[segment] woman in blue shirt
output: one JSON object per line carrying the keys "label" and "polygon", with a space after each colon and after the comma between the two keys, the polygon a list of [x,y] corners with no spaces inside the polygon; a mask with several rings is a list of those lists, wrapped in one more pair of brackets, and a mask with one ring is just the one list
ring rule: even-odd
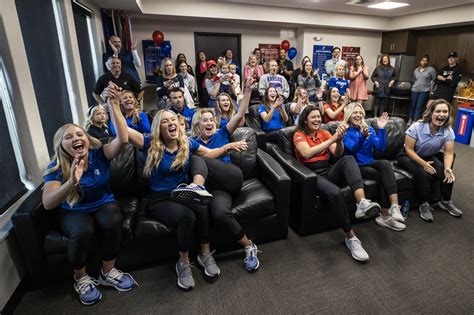
{"label": "woman in blue shirt", "polygon": [[[207,208],[203,207],[190,208],[197,201],[203,205],[207,205],[213,197],[204,188],[205,179],[207,175],[207,167],[203,160],[191,154],[203,155],[213,158],[223,155],[227,152],[227,147],[221,147],[211,150],[201,145],[194,140],[187,137],[174,112],[169,110],[159,110],[153,120],[151,134],[144,135],[132,129],[128,128],[130,141],[133,145],[141,150],[145,159],[144,175],[149,178],[149,186],[150,192],[147,198],[147,206],[146,211],[152,216],[177,232],[179,259],[175,267],[178,278],[178,286],[186,290],[192,289],[194,284],[189,257],[189,250],[192,246],[194,235],[194,224],[197,218],[198,231],[201,244],[201,259],[209,263],[210,276],[217,277],[220,272],[216,265],[209,248],[206,244],[209,244],[208,221],[203,219],[206,215]],[[187,183],[191,181],[187,176],[191,170],[192,184],[188,185],[181,183]]]}
{"label": "woman in blue shirt", "polygon": [[[258,250],[256,245],[248,238],[239,222],[234,217],[232,210],[232,201],[234,197],[240,193],[243,182],[243,177],[241,169],[232,163],[229,154],[219,160],[204,158],[210,173],[207,178],[208,187],[214,197],[209,208],[212,221],[224,230],[228,230],[235,240],[245,247],[246,257],[244,260],[247,271],[252,272],[256,271],[259,267],[259,261],[257,257]],[[247,144],[242,141],[241,146],[231,147],[230,137],[238,127],[248,108],[251,96],[252,90],[253,77],[249,77],[246,84],[242,101],[238,111],[226,125],[217,130],[216,123],[213,111],[208,109],[199,109],[193,118],[192,127],[192,134],[194,139],[204,146],[211,149],[222,147],[228,147],[233,150],[239,151],[246,150]],[[201,261],[197,261],[202,265],[204,265]]]}
{"label": "woman in blue shirt", "polygon": [[[215,109],[216,127],[218,129],[225,127],[230,120],[235,116],[236,112],[234,102],[230,96],[226,93],[220,93],[217,97],[217,105]],[[239,126],[243,126],[245,122],[245,118],[246,117],[242,116],[239,122]]]}
{"label": "woman in blue shirt", "polygon": [[[365,112],[361,104],[355,102],[349,104],[345,111],[344,120],[348,125],[346,133],[344,137],[344,148],[345,154],[354,156],[359,166],[363,178],[375,180],[381,183],[381,201],[382,205],[381,212],[381,216],[376,218],[376,223],[380,225],[396,231],[400,231],[405,230],[404,219],[400,212],[400,207],[398,201],[397,189],[394,172],[389,161],[385,160],[374,160],[373,151],[384,152],[386,145],[386,138],[385,127],[389,120],[389,115],[385,112],[377,121],[377,132],[365,122]],[[387,197],[390,202],[390,208],[388,208]]]}
{"label": "woman in blue shirt", "polygon": [[263,104],[259,105],[258,109],[258,113],[262,124],[262,130],[267,133],[278,130],[284,127],[288,120],[288,116],[283,106],[284,98],[278,94],[277,89],[273,87],[268,87],[265,91],[263,98]]}
{"label": "woman in blue shirt", "polygon": [[[94,304],[102,298],[102,294],[96,287],[99,283],[108,286],[112,286],[120,291],[130,291],[136,283],[130,274],[120,272],[114,267],[117,256],[120,250],[122,231],[122,221],[121,210],[108,186],[110,160],[117,156],[128,141],[127,128],[119,107],[120,88],[111,82],[109,86],[109,102],[111,116],[117,126],[117,136],[107,144],[101,145],[100,141],[90,136],[80,126],[73,124],[67,124],[58,129],[54,138],[55,153],[52,161],[44,175],[45,184],[42,198],[44,208],[48,210],[54,209],[58,217],[61,230],[68,239],[68,258],[74,269],[74,287],[79,296],[80,302],[85,305]],[[86,266],[89,250],[95,238],[95,225],[101,230],[102,237],[101,241],[103,262],[98,281],[87,275]]]}
{"label": "woman in blue shirt", "polygon": [[[127,126],[141,133],[150,133],[151,129],[147,114],[141,110],[140,105],[136,98],[134,93],[130,91],[123,91],[121,98],[121,108],[126,120]],[[109,126],[112,136],[116,136],[115,129],[112,122]]]}
{"label": "woman in blue shirt", "polygon": [[345,65],[337,65],[336,67],[336,71],[335,76],[330,78],[328,81],[328,90],[335,87],[338,89],[340,95],[342,96],[346,95],[350,98],[350,89],[349,80],[344,79],[344,75],[346,71],[346,69]]}
{"label": "woman in blue shirt", "polygon": [[438,206],[453,216],[458,217],[462,216],[463,212],[454,205],[451,199],[452,191],[455,178],[454,173],[452,169],[454,161],[454,132],[451,126],[452,108],[448,101],[441,99],[433,102],[420,120],[412,124],[406,132],[405,143],[405,151],[399,155],[398,161],[401,166],[414,174],[417,196],[420,203],[419,209],[421,218],[427,221],[433,222],[434,218],[432,213],[433,209],[428,202],[432,185],[439,185],[442,197],[442,200]]}

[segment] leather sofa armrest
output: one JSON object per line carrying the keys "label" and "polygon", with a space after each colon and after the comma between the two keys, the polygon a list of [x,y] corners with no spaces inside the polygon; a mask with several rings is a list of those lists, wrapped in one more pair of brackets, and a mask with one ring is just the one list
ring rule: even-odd
{"label": "leather sofa armrest", "polygon": [[246,116],[245,121],[246,126],[251,128],[256,132],[257,142],[258,147],[264,150],[265,150],[266,144],[266,135],[264,131],[262,130],[260,126],[253,118]]}
{"label": "leather sofa armrest", "polygon": [[257,155],[257,166],[258,177],[274,195],[275,199],[275,203],[278,220],[282,227],[287,231],[289,218],[290,194],[291,182],[290,178],[285,171],[269,154],[258,148]]}
{"label": "leather sofa armrest", "polygon": [[293,156],[284,152],[276,145],[272,145],[270,149],[271,154],[275,159],[285,170],[291,179],[291,211],[290,218],[292,225],[296,229],[298,233],[302,230],[307,218],[313,216],[313,212],[316,206],[316,193],[317,175],[300,162]]}
{"label": "leather sofa armrest", "polygon": [[52,211],[46,211],[42,205],[42,184],[32,192],[19,207],[12,217],[12,222],[17,240],[24,262],[27,273],[31,275],[41,272],[47,265],[46,257],[44,251],[44,239],[53,219]]}

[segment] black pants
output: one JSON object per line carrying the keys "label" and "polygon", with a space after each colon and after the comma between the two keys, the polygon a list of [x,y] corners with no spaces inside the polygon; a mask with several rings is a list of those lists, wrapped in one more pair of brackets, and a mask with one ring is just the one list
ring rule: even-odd
{"label": "black pants", "polygon": [[95,232],[101,233],[99,239],[102,250],[102,258],[105,262],[117,258],[120,249],[122,233],[122,219],[121,210],[116,202],[104,204],[92,213],[85,213],[74,211],[69,211],[61,208],[56,211],[57,218],[62,232],[68,239],[68,258],[74,269],[78,270],[85,267],[89,252],[95,238]]}
{"label": "black pants", "polygon": [[[423,168],[403,152],[403,153],[398,156],[399,165],[414,174],[415,182],[415,186],[419,202],[421,203],[429,201],[429,197],[432,185],[440,185],[440,189],[443,200],[450,200],[452,195],[453,183],[450,184],[443,182],[444,176],[444,157],[442,152],[438,152],[437,154],[427,157],[422,157],[426,161],[433,161],[432,165],[435,169],[436,173],[432,175],[427,173]],[[454,166],[454,159],[453,164]]]}
{"label": "black pants", "polygon": [[[196,170],[191,171],[195,172],[199,171],[201,175],[203,175],[206,180],[206,186],[211,190],[221,190],[226,192],[233,196],[237,195],[241,190],[243,183],[243,175],[241,169],[232,163],[226,163],[220,160],[204,157],[198,157],[203,161],[205,165],[195,159],[194,161]],[[205,171],[207,168],[207,174]]]}
{"label": "black pants", "polygon": [[381,116],[382,113],[386,111],[389,98],[387,97],[379,97],[378,95],[374,95],[375,99],[374,103],[374,107],[373,114],[374,112],[374,117],[378,117]]}
{"label": "black pants", "polygon": [[338,221],[341,225],[342,229],[346,232],[351,231],[351,223],[350,218],[343,194],[340,187],[349,184],[349,185],[353,191],[363,187],[362,178],[357,164],[355,160],[352,156],[344,156],[338,160],[335,164],[329,167],[327,161],[316,162],[307,164],[307,166],[319,175],[317,179],[317,192],[323,200],[327,201],[328,205],[334,211]]}
{"label": "black pants", "polygon": [[380,191],[380,199],[383,207],[386,208],[390,207],[390,202],[388,196],[392,195],[397,193],[397,189],[395,177],[392,167],[389,161],[385,160],[375,160],[371,163],[366,165],[359,165],[362,177],[362,178],[374,180],[381,184]]}

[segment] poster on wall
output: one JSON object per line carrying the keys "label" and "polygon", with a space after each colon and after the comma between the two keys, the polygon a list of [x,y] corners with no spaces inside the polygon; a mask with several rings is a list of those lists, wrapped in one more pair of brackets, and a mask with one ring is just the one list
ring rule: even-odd
{"label": "poster on wall", "polygon": [[278,60],[278,52],[280,48],[280,44],[259,44],[259,49],[261,50],[262,56],[262,60],[264,63],[270,60],[275,59],[273,60]]}
{"label": "poster on wall", "polygon": [[319,69],[319,73],[321,77],[322,80],[325,80],[326,75],[325,64],[326,61],[332,58],[332,54],[331,52],[334,46],[330,45],[313,45],[313,69]]}
{"label": "poster on wall", "polygon": [[[154,40],[142,40],[143,53],[144,61],[144,67],[146,79],[146,83],[155,83],[156,80],[155,77],[159,70],[160,69],[162,60],[168,56],[161,52],[160,46],[155,45]],[[170,41],[165,41],[162,43],[170,45]]]}
{"label": "poster on wall", "polygon": [[347,69],[351,69],[349,68],[354,64],[356,55],[360,54],[360,47],[344,46],[342,46],[342,54],[341,58],[345,60],[346,62]]}

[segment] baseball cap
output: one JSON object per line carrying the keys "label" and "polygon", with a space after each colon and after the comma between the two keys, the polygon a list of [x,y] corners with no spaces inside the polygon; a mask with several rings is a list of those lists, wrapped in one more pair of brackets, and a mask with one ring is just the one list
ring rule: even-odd
{"label": "baseball cap", "polygon": [[458,57],[458,53],[456,52],[449,52],[448,57],[448,58],[453,57]]}
{"label": "baseball cap", "polygon": [[215,60],[209,60],[206,62],[206,66],[208,70],[212,65],[216,65],[217,67],[217,64]]}

